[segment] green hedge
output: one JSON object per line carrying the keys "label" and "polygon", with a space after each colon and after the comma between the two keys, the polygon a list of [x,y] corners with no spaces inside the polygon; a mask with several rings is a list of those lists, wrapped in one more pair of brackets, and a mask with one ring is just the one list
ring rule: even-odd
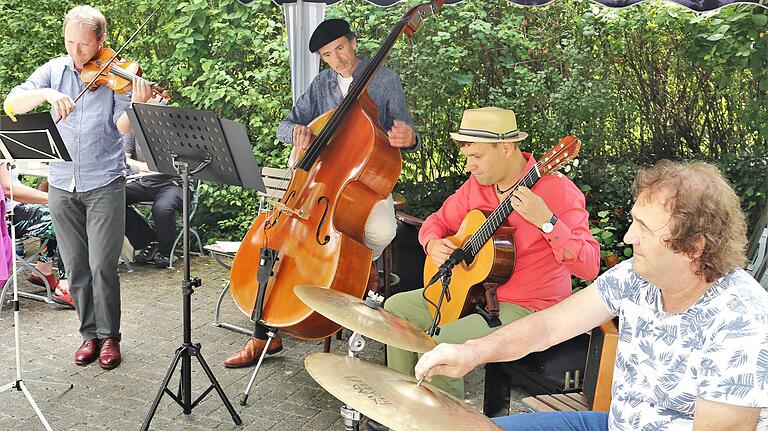
{"label": "green hedge", "polygon": [[[739,192],[752,219],[768,191],[765,153],[768,143],[768,14],[759,7],[743,5],[721,9],[718,13],[698,14],[655,1],[620,10],[603,8],[586,1],[559,0],[545,7],[521,8],[502,0],[470,1],[444,8],[442,13],[425,21],[414,37],[397,42],[386,64],[400,73],[413,118],[425,144],[421,152],[406,157],[399,189],[408,197],[413,212],[424,216],[464,179],[463,160],[447,134],[457,128],[463,109],[491,105],[515,109],[521,129],[532,134],[524,149],[539,155],[568,133],[584,140],[580,167],[570,174],[586,193],[595,228],[608,249],[624,254],[619,240],[625,228],[629,184],[636,168],[662,158],[711,160],[723,169]],[[275,139],[275,127],[291,108],[290,71],[282,9],[267,0],[257,0],[246,8],[231,0],[100,0],[91,2],[109,18],[108,45],[119,47],[154,7],[160,12],[125,52],[126,57],[139,61],[149,79],[161,81],[171,90],[175,105],[211,110],[246,125],[257,161],[263,165],[284,166],[288,149]],[[4,95],[47,59],[63,54],[61,18],[77,2],[52,0],[27,1],[0,0],[0,93]],[[249,190],[206,184],[197,220],[208,241],[241,238],[254,216],[257,196]],[[360,36],[360,49],[371,56],[405,10],[417,2],[412,0],[384,10],[362,1],[348,0],[328,8],[327,17],[347,17]]]}

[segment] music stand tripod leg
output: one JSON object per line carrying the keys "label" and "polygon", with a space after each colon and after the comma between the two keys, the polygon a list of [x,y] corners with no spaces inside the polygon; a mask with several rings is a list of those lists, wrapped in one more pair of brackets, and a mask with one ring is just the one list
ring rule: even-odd
{"label": "music stand tripod leg", "polygon": [[[51,427],[41,410],[34,400],[26,385],[22,375],[21,360],[20,319],[20,307],[18,286],[17,261],[14,255],[10,269],[12,272],[13,298],[12,302],[13,308],[16,376],[15,380],[0,387],[0,393],[13,389],[22,392],[35,412],[45,429],[51,431]],[[72,388],[72,384],[34,380],[28,380],[28,382],[47,386],[56,385]],[[16,236],[15,234],[13,212],[11,212],[9,217],[10,221],[10,233],[12,244],[16,244]],[[12,162],[8,161],[0,169],[8,169],[9,174],[12,168]],[[9,197],[12,201],[14,197],[13,190],[13,182],[11,180],[9,190]]]}
{"label": "music stand tripod leg", "polygon": [[212,371],[204,359],[200,351],[200,344],[196,344],[193,353],[196,358],[211,382],[212,386],[207,389],[193,404],[192,407],[198,403],[213,387],[222,400],[236,425],[239,425],[243,422],[228,399],[225,393],[215,377]]}
{"label": "music stand tripod leg", "polygon": [[270,345],[276,335],[276,330],[270,328],[267,333],[268,339],[267,337],[266,343],[262,351],[258,361],[244,392],[241,397],[240,405],[245,406],[247,403],[248,397],[256,377],[269,348]]}
{"label": "music stand tripod leg", "polygon": [[[194,287],[200,287],[202,283],[199,278],[191,278],[190,270],[189,249],[189,185],[190,177],[211,162],[207,159],[194,170],[190,170],[187,162],[178,161],[174,155],[174,164],[181,179],[182,187],[183,253],[182,295],[183,299],[183,339],[182,344],[178,349],[147,415],[141,430],[148,430],[149,426],[163,395],[168,394],[175,402],[181,406],[184,414],[190,414],[192,410],[214,387],[230,413],[235,424],[239,425],[243,422],[232,406],[200,352],[200,344],[193,344],[191,340],[191,296],[194,292]],[[212,384],[193,402],[191,398],[191,356],[195,356]],[[168,384],[178,365],[181,359],[181,372],[178,393],[174,395],[168,388]]]}

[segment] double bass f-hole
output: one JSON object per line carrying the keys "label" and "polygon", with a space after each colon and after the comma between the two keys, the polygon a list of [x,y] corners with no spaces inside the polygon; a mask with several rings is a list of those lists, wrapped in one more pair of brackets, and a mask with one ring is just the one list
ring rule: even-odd
{"label": "double bass f-hole", "polygon": [[323,211],[323,214],[317,228],[316,235],[316,240],[319,245],[326,245],[330,240],[330,236],[326,235],[322,241],[320,238],[320,232],[323,227],[324,226],[330,204],[330,200],[325,196],[321,196],[317,202],[318,204],[325,203],[325,207]]}

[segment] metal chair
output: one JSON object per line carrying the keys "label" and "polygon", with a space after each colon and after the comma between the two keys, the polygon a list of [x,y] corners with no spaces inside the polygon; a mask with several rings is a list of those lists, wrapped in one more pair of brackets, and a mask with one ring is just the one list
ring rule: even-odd
{"label": "metal chair", "polygon": [[[14,254],[17,264],[15,276],[18,277],[24,274],[24,270],[28,271],[40,278],[44,284],[45,290],[45,295],[21,291],[18,292],[19,297],[43,301],[50,304],[56,303],[52,299],[52,289],[47,279],[35,266],[41,253],[46,247],[48,243],[48,239],[43,239],[39,244],[36,250],[26,259],[22,256],[16,255],[14,249]],[[0,318],[2,318],[2,309],[6,301],[6,295],[12,292],[14,274],[11,273],[3,286],[0,295]]]}
{"label": "metal chair", "polygon": [[[201,256],[205,254],[205,248],[203,247],[201,238],[195,227],[191,225],[191,223],[197,211],[200,197],[200,190],[201,180],[195,180],[192,184],[192,195],[190,196],[190,234],[193,239],[191,246],[197,245],[196,252],[193,252],[191,247],[190,253],[196,255]],[[176,228],[178,232],[170,252],[169,268],[173,268],[175,252],[179,246],[183,237],[182,226],[177,218]],[[143,201],[131,205],[147,220],[147,223],[152,224],[149,220],[146,213],[151,211],[153,201]]]}
{"label": "metal chair", "polygon": [[[260,198],[258,212],[260,213],[269,210],[271,207],[269,203],[270,200],[278,200],[282,198],[287,188],[292,172],[288,169],[284,169],[268,167],[263,167],[261,173],[266,189],[265,193],[259,192]],[[235,257],[236,251],[234,245],[239,246],[239,242],[228,242],[209,245],[204,247],[223,268],[230,270],[231,268],[230,260]],[[224,299],[231,286],[229,280],[219,295],[215,308],[215,315],[213,325],[249,335],[252,335],[253,329],[246,329],[239,326],[220,321],[221,306]]]}

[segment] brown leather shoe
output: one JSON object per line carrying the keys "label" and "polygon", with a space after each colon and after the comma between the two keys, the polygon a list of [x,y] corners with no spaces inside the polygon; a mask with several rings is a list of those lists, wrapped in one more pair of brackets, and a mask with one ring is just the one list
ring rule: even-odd
{"label": "brown leather shoe", "polygon": [[[256,364],[266,344],[266,340],[262,340],[254,337],[251,337],[242,349],[229,358],[224,361],[225,368],[240,368],[250,366]],[[282,350],[282,341],[279,335],[276,335],[270,344],[270,346],[267,352],[268,355],[276,354]]]}
{"label": "brown leather shoe", "polygon": [[99,355],[99,363],[102,368],[108,370],[115,368],[121,363],[121,355],[119,341],[115,338],[107,338],[102,341],[100,354]]}
{"label": "brown leather shoe", "polygon": [[379,293],[380,287],[380,275],[378,270],[373,262],[372,262],[369,274],[369,278],[367,284],[367,290],[375,293]]}
{"label": "brown leather shoe", "polygon": [[76,351],[74,355],[74,359],[76,364],[82,366],[86,365],[94,361],[99,355],[99,343],[98,339],[89,339],[84,341],[80,347]]}

